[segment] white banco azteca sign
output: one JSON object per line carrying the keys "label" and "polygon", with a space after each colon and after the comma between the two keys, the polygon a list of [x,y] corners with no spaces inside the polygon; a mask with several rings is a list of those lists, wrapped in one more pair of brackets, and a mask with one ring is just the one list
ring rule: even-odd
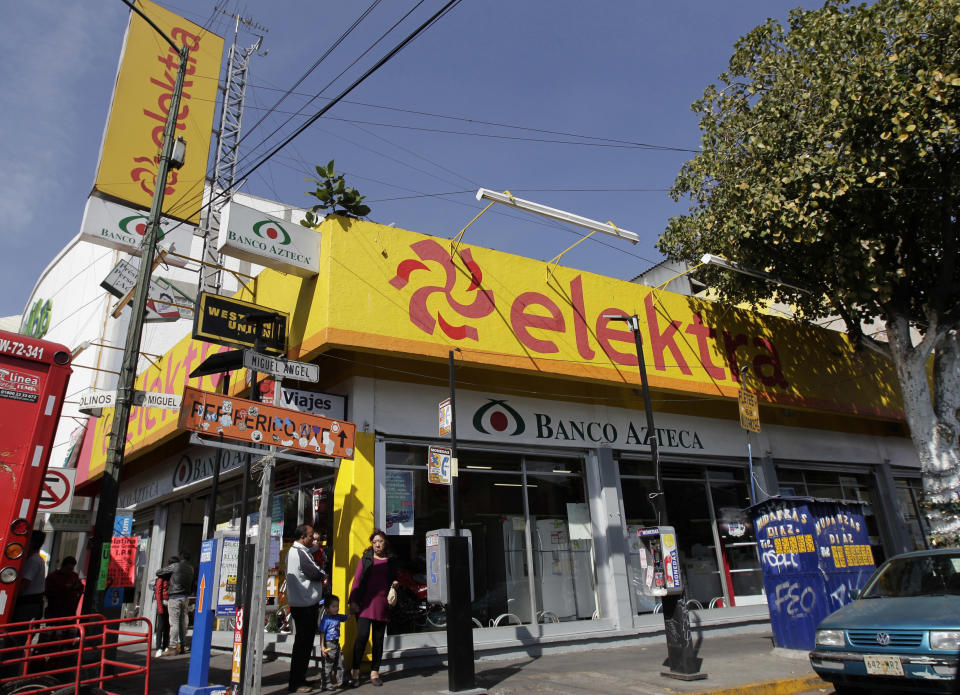
{"label": "white banco azteca sign", "polygon": [[[91,196],[86,204],[81,225],[81,239],[89,242],[138,255],[147,229],[148,213],[137,209]],[[159,243],[170,250],[184,256],[189,256],[195,228],[189,224],[161,217]],[[186,259],[169,256],[166,262],[172,265],[183,266],[187,263]]]}
{"label": "white banco azteca sign", "polygon": [[312,229],[268,215],[260,211],[232,201],[224,206],[218,240],[218,249],[220,253],[302,277],[310,277],[317,274],[318,270],[321,234]]}

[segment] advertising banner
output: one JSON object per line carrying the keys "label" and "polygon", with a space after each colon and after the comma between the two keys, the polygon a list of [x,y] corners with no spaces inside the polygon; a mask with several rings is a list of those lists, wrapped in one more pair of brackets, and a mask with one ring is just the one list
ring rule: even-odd
{"label": "advertising banner", "polygon": [[452,451],[450,448],[435,446],[431,445],[428,450],[428,482],[434,484],[450,485],[452,477]]}
{"label": "advertising banner", "polygon": [[289,314],[237,299],[204,292],[199,297],[193,333],[194,338],[232,347],[245,348],[253,348],[257,337],[257,326],[243,321],[244,317],[251,313],[269,311],[279,314],[276,321],[259,324],[260,349],[265,352],[281,354],[286,352],[286,330]]}
{"label": "advertising banner", "polygon": [[[86,203],[81,224],[80,236],[82,240],[133,254],[139,256],[147,228],[148,213],[131,207],[91,196]],[[195,227],[183,222],[161,217],[158,243],[167,250],[185,256],[189,256]],[[165,261],[172,265],[183,267],[187,264],[187,259],[171,256]]]}
{"label": "advertising banner", "polygon": [[[182,318],[192,320],[194,315],[192,307],[194,300],[169,281],[161,277],[151,277],[146,306],[146,314],[144,320],[149,322],[174,321]],[[118,298],[124,298],[137,285],[139,269],[139,258],[132,257],[128,260],[122,258],[101,283],[102,287]]]}
{"label": "advertising banner", "polygon": [[239,537],[223,536],[220,555],[219,577],[216,602],[216,613],[218,617],[233,617],[236,611],[236,601],[239,553]]}
{"label": "advertising banner", "polygon": [[[99,165],[94,186],[96,190],[144,209],[151,208],[163,136],[179,65],[179,53],[157,35],[156,30],[137,14],[131,13],[111,106],[102,142]],[[222,38],[148,0],[138,0],[139,7],[175,44],[186,46],[190,53],[174,135],[184,137],[189,143],[184,166],[168,175],[163,215],[196,222],[199,218],[206,172],[224,42]]]}
{"label": "advertising banner", "polygon": [[218,239],[218,250],[222,254],[302,277],[311,277],[318,273],[321,234],[313,229],[268,215],[258,210],[231,201],[223,208]]}
{"label": "advertising banner", "polygon": [[135,585],[136,575],[136,557],[140,539],[139,536],[116,536],[111,539],[109,554],[109,564],[107,572],[107,587],[131,587]]}
{"label": "advertising banner", "polygon": [[253,444],[272,445],[306,453],[353,460],[356,427],[354,423],[317,416],[231,396],[205,392],[187,386],[184,391],[179,423],[181,428],[212,436]]}

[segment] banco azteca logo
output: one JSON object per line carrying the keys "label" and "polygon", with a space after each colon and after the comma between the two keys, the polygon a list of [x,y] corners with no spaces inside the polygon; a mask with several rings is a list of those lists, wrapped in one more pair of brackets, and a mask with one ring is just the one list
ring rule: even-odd
{"label": "banco azteca logo", "polygon": [[507,433],[511,436],[521,435],[525,430],[525,423],[521,415],[504,400],[489,399],[487,403],[476,410],[473,419],[474,428],[481,433],[488,434],[503,433],[512,427],[512,431]]}
{"label": "banco azteca logo", "polygon": [[[417,273],[416,280],[429,281],[435,272],[425,261],[431,261],[439,265],[444,274],[443,284],[425,284],[413,292],[409,302],[409,315],[411,322],[428,335],[433,335],[435,328],[439,326],[444,335],[454,340],[471,339],[477,341],[479,337],[476,327],[444,316],[443,311],[437,310],[435,317],[428,306],[428,300],[434,293],[442,293],[450,309],[462,318],[477,319],[490,315],[495,308],[492,290],[481,289],[483,277],[481,267],[474,261],[470,249],[465,249],[458,254],[463,261],[466,271],[456,266],[448,251],[440,244],[433,240],[428,239],[411,244],[410,248],[419,259],[407,259],[398,264],[396,274],[389,284],[401,291],[411,280],[411,276],[417,271],[426,271],[427,275]],[[473,293],[473,300],[469,303],[462,303],[452,295],[459,279],[468,275],[469,285],[462,292]]]}
{"label": "banco azteca logo", "polygon": [[252,227],[253,233],[260,237],[277,243],[281,245],[286,245],[290,243],[291,238],[288,232],[279,224],[272,220],[266,219],[255,223]]}
{"label": "banco azteca logo", "polygon": [[[125,233],[132,236],[144,236],[147,230],[149,219],[146,215],[131,215],[118,221],[118,227]],[[161,226],[158,230],[158,240],[164,239],[164,232]]]}

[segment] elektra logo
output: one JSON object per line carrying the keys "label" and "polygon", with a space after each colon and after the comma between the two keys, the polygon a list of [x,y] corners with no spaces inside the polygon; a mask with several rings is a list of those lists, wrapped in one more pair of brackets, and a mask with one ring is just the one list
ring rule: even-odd
{"label": "elektra logo", "polygon": [[291,240],[289,233],[280,225],[272,220],[266,219],[256,223],[252,226],[252,230],[258,237],[268,239],[281,245],[288,245]]}
{"label": "elektra logo", "polygon": [[509,433],[511,437],[522,434],[526,428],[525,422],[517,411],[508,405],[505,400],[499,400],[489,399],[488,403],[480,407],[474,414],[473,423],[475,429],[485,434],[503,433],[513,424],[513,431]]}
{"label": "elektra logo", "polygon": [[439,311],[433,316],[427,306],[427,299],[435,293],[442,293],[451,309],[462,317],[469,319],[477,319],[490,315],[495,309],[493,291],[480,289],[483,277],[480,267],[474,260],[470,249],[465,249],[459,254],[469,274],[470,283],[465,292],[475,292],[473,301],[468,304],[459,303],[452,294],[458,278],[462,274],[445,248],[434,240],[422,240],[410,246],[420,260],[408,259],[399,263],[395,276],[389,283],[398,290],[402,290],[410,281],[411,275],[416,271],[427,271],[432,274],[431,268],[423,261],[432,261],[439,264],[444,273],[443,285],[425,285],[414,291],[409,302],[409,316],[412,323],[428,335],[433,335],[437,324],[446,336],[454,340],[471,339],[475,341],[479,340],[478,330],[473,325],[452,323]]}

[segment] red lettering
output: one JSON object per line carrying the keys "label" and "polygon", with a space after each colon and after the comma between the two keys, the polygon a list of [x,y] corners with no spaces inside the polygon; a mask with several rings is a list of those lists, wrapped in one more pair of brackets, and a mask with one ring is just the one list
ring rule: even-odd
{"label": "red lettering", "polygon": [[[530,334],[529,329],[533,328],[564,333],[566,326],[559,307],[545,295],[535,292],[526,292],[519,295],[511,306],[510,320],[514,332],[519,341],[525,346],[540,353],[557,353],[559,349],[556,344],[548,340],[539,339]],[[531,306],[542,306],[550,313],[549,317],[525,312]]]}
{"label": "red lettering", "polygon": [[590,346],[586,320],[586,315],[582,284],[582,277],[578,275],[570,283],[571,297],[571,304],[573,311],[573,320],[577,349],[580,357],[586,360],[593,360],[596,352]]}
{"label": "red lettering", "polygon": [[657,370],[666,371],[664,356],[664,350],[669,350],[681,372],[686,375],[693,375],[691,371],[675,341],[675,335],[682,324],[679,320],[671,320],[664,332],[660,331],[657,313],[653,303],[653,297],[651,292],[644,298],[650,347],[654,361],[654,365]]}
{"label": "red lettering", "polygon": [[171,37],[174,42],[186,46],[189,51],[195,51],[199,49],[200,39],[199,37],[179,27],[174,27],[171,32]]}
{"label": "red lettering", "polygon": [[[617,308],[608,308],[601,311],[597,317],[595,335],[601,348],[615,363],[625,366],[638,367],[635,343],[633,334],[631,330],[615,329],[610,327],[611,320],[604,318],[604,315],[615,315],[620,316],[627,315],[627,312]],[[621,352],[613,348],[611,342],[621,342],[628,343],[634,348],[629,352]]]}
{"label": "red lettering", "polygon": [[700,361],[706,372],[712,378],[720,380],[725,379],[725,370],[721,367],[716,366],[712,361],[710,353],[710,347],[706,339],[716,337],[716,331],[702,323],[702,319],[699,312],[693,313],[693,322],[685,329],[685,333],[695,336],[697,340]]}
{"label": "red lettering", "polygon": [[[754,357],[753,368],[761,383],[767,386],[777,386],[783,388],[788,388],[788,383],[785,378],[776,348],[770,340],[764,337],[758,337],[753,340],[755,346],[766,350],[770,354],[759,354]],[[765,375],[764,370],[767,366],[771,369],[771,373]]]}

